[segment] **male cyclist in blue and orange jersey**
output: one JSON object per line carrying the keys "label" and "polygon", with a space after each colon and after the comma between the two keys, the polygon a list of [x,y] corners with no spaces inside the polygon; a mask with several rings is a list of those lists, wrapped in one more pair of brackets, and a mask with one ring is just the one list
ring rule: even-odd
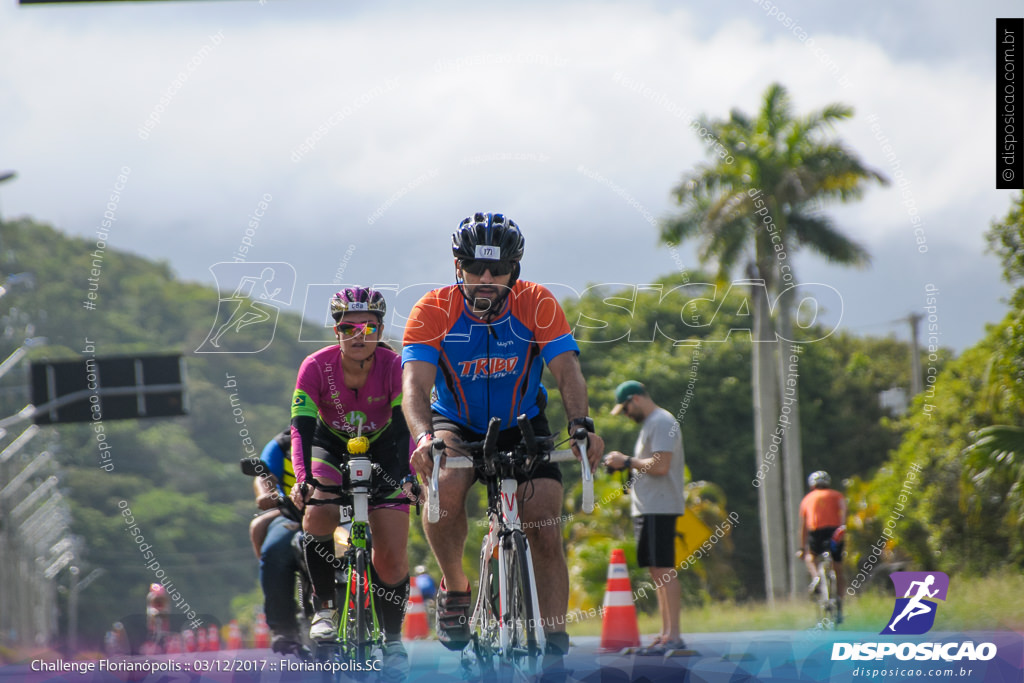
{"label": "male cyclist in blue and orange jersey", "polygon": [[[583,425],[589,433],[588,461],[595,468],[603,455],[603,440],[595,434],[589,411],[587,389],[577,357],[579,351],[561,307],[548,288],[519,279],[525,240],[516,224],[501,214],[478,213],[463,220],[451,239],[457,283],[425,294],[413,308],[405,329],[403,355],[403,408],[416,444],[410,463],[419,476],[429,479],[432,469],[431,440],[439,437],[457,453],[459,443],[482,440],[492,415],[503,420],[497,447],[510,448],[521,440],[516,417],[525,413],[538,436],[551,434],[544,411],[547,395],[540,379],[545,362],[556,380],[568,418],[570,434]],[[568,576],[559,522],[564,495],[559,468],[547,462],[537,467],[530,481],[519,481],[520,508],[534,560],[539,603],[550,654],[561,655],[569,648],[564,627],[568,601]],[[437,630],[440,641],[451,650],[463,649],[470,639],[469,621],[471,586],[461,564],[468,529],[464,502],[475,475],[471,469],[445,469],[442,463],[439,485],[440,520],[431,524],[424,515],[425,533],[442,571],[437,600]]]}
{"label": "male cyclist in blue and orange jersey", "polygon": [[[369,457],[373,465],[374,493],[370,499],[369,526],[374,541],[372,551],[373,583],[382,593],[397,599],[376,599],[385,636],[384,672],[391,679],[408,673],[408,657],[400,639],[409,590],[407,549],[409,504],[401,487],[409,473],[410,438],[402,411],[401,358],[380,342],[387,305],[381,293],[367,288],[347,288],[335,294],[329,302],[338,342],[309,355],[300,367],[292,405],[292,460],[298,485],[292,488],[292,500],[301,508],[309,498],[330,499],[336,495],[309,486],[312,480],[334,487],[343,484],[341,465],[348,460],[348,442],[359,435],[369,439]],[[340,618],[335,599],[335,569],[326,558],[334,553],[333,534],[339,522],[339,505],[307,505],[302,523],[306,538],[305,556],[313,588],[316,610],[309,636],[314,641],[335,640]]]}

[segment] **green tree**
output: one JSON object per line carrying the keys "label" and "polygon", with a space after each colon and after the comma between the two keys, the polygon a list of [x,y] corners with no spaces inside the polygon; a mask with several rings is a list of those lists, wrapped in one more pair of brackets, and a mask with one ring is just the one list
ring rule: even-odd
{"label": "green tree", "polygon": [[[993,412],[1024,404],[1024,291],[1024,191],[1015,198],[1006,217],[1001,221],[993,222],[986,236],[991,251],[997,254],[1002,262],[1004,280],[1018,286],[1012,299],[1016,312],[1011,314],[1000,329],[986,374],[988,381],[986,397]],[[972,501],[972,511],[978,512],[982,506],[978,502],[987,493],[1005,498],[1006,514],[1002,521],[1012,527],[1024,527],[1024,422],[994,424],[980,429],[972,435],[973,441],[963,452],[966,459],[962,485]],[[1013,549],[1017,553],[1024,551],[1024,541],[1018,537]]]}
{"label": "green tree", "polygon": [[[113,249],[104,250],[94,311],[83,307],[96,248],[96,241],[69,237],[48,226],[24,218],[0,224],[0,269],[5,273],[32,272],[36,286],[12,288],[3,298],[5,317],[0,329],[0,357],[6,357],[30,335],[47,336],[50,346],[32,350],[30,358],[80,358],[87,337],[100,357],[122,353],[182,353],[186,358],[190,415],[169,419],[104,421],[103,429],[114,469],[101,471],[96,435],[92,424],[63,424],[48,429],[0,468],[0,478],[22,471],[52,433],[53,466],[43,467],[19,492],[24,495],[53,473],[57,475],[70,510],[68,535],[75,540],[75,562],[84,576],[99,568],[105,573],[79,595],[79,644],[98,650],[111,623],[129,616],[142,617],[147,586],[156,578],[129,535],[119,503],[130,508],[157,560],[193,609],[219,623],[229,619],[231,598],[256,585],[257,564],[248,541],[247,526],[254,508],[250,480],[240,474],[237,461],[251,450],[258,454],[263,445],[288,422],[291,391],[301,359],[316,347],[298,342],[299,316],[282,311],[273,344],[259,354],[193,354],[212,326],[219,296],[214,288],[180,281],[167,265]],[[29,402],[26,363],[4,376],[0,400],[3,415],[13,415]],[[61,630],[68,624],[65,598],[58,597]],[[13,580],[0,585],[0,592],[16,591],[23,587]],[[237,424],[231,394],[243,412],[244,425]],[[227,375],[236,378],[237,388],[225,389]],[[64,570],[55,579],[66,585],[69,576]]]}
{"label": "green tree", "polygon": [[[864,265],[869,260],[865,249],[842,234],[820,210],[825,203],[858,200],[870,181],[887,182],[881,174],[865,166],[854,152],[829,136],[834,125],[853,116],[852,107],[836,103],[804,116],[795,116],[787,90],[777,83],[766,89],[760,111],[754,119],[734,109],[728,119],[700,121],[727,153],[687,174],[673,192],[682,212],[662,223],[661,241],[674,245],[688,239],[699,239],[701,263],[717,262],[719,280],[727,279],[742,260],[750,279],[764,284],[752,287],[755,342],[752,357],[754,382],[755,444],[759,466],[770,465],[763,486],[759,488],[766,591],[769,601],[784,591],[787,562],[795,554],[798,536],[796,507],[803,491],[798,410],[793,433],[784,440],[788,526],[782,508],[782,475],[767,457],[770,436],[779,418],[780,376],[774,367],[792,354],[789,305],[777,295],[796,286],[790,258],[798,249],[808,248],[839,264]],[[781,552],[771,547],[773,538],[789,538],[789,548]],[[773,357],[777,332],[784,341],[777,360]],[[795,562],[791,562],[790,588],[796,590]],[[777,302],[778,326],[772,320],[772,302]]]}
{"label": "green tree", "polygon": [[[994,404],[988,400],[986,374],[999,339],[1013,319],[1021,313],[1019,309],[1011,312],[1002,324],[991,327],[984,340],[947,364],[939,373],[933,391],[918,395],[907,418],[901,424],[904,434],[899,447],[870,482],[872,512],[864,516],[865,540],[872,543],[889,527],[887,549],[911,561],[914,568],[983,573],[1002,566],[1024,567],[1024,549],[1021,542],[1024,521],[1014,511],[1014,486],[1020,482],[1008,473],[1019,470],[1019,464],[1006,460],[1006,470],[980,456],[981,447],[969,448],[992,424],[1024,425],[1024,403]],[[993,454],[1004,450],[996,442],[989,445]],[[911,477],[911,468],[919,474]]]}
{"label": "green tree", "polygon": [[[587,379],[592,413],[608,448],[631,453],[637,429],[627,418],[609,416],[616,385],[629,378],[645,381],[654,401],[676,415],[682,426],[686,463],[693,482],[707,481],[723,493],[722,508],[739,515],[739,523],[731,530],[733,549],[718,547],[706,567],[706,583],[698,571],[689,571],[688,595],[703,595],[705,600],[755,598],[763,585],[757,530],[758,503],[755,488],[750,368],[751,342],[736,330],[751,328],[746,287],[715,288],[702,273],[661,277],[652,283],[618,289],[595,288],[563,305],[581,348],[580,361]],[[866,339],[815,328],[807,331],[809,338],[827,338],[802,345],[799,380],[807,418],[801,429],[809,468],[830,470],[837,481],[871,475],[899,442],[876,398],[880,390],[907,383],[906,362],[908,344],[890,339]],[[563,473],[570,492],[568,512],[575,515],[568,531],[575,607],[599,605],[604,585],[609,548],[617,545],[632,553],[632,532],[627,497],[622,496],[618,476],[597,475],[596,500],[602,502],[591,516],[579,514],[578,472]],[[553,394],[549,401],[549,418],[554,429],[565,420],[551,383],[545,382]],[[734,576],[716,564],[720,556],[736,573]],[[713,489],[701,487],[696,498],[708,501],[701,491]],[[633,580],[645,580],[642,571]]]}

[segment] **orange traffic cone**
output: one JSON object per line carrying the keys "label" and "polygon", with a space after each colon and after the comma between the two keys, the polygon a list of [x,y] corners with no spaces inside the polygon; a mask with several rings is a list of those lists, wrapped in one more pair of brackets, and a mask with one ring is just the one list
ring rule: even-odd
{"label": "orange traffic cone", "polygon": [[171,634],[168,638],[165,647],[165,654],[180,654],[183,650],[181,636],[177,634]]}
{"label": "orange traffic cone", "polygon": [[426,612],[421,593],[414,579],[410,580],[410,594],[404,623],[403,638],[408,639],[424,639],[429,637],[429,629]]}
{"label": "orange traffic cone", "polygon": [[220,633],[216,625],[211,624],[208,629],[207,640],[207,651],[219,651],[221,647]]}
{"label": "orange traffic cone", "polygon": [[254,638],[253,647],[259,649],[269,648],[271,645],[270,636],[270,632],[264,613],[259,613],[253,632]]}
{"label": "orange traffic cone", "polygon": [[606,590],[603,606],[603,618],[600,651],[607,652],[615,652],[628,647],[636,647],[640,645],[637,615],[633,601],[627,566],[622,549],[613,549],[608,571]]}
{"label": "orange traffic cone", "polygon": [[230,620],[228,628],[228,632],[226,644],[226,649],[235,651],[242,649],[242,642],[241,631],[239,626],[237,620]]}
{"label": "orange traffic cone", "polygon": [[207,630],[203,628],[199,628],[196,632],[195,642],[196,646],[194,651],[203,652],[210,650],[207,643]]}

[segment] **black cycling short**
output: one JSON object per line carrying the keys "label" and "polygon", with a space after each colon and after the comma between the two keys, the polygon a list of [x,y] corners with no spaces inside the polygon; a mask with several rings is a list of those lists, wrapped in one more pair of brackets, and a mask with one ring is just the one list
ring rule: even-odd
{"label": "black cycling short", "polygon": [[[455,432],[463,442],[476,442],[483,441],[486,435],[474,432],[464,426],[458,424],[434,411],[432,422],[435,434],[441,431]],[[534,469],[531,477],[517,476],[517,482],[521,484],[528,480],[545,478],[554,480],[562,484],[562,474],[557,463],[544,462],[537,465]],[[522,436],[518,426],[500,431],[497,442],[497,449],[511,449],[521,442]],[[551,436],[549,424],[543,410],[538,415],[530,419],[530,423],[536,436]]]}
{"label": "black cycling short", "polygon": [[633,518],[637,552],[637,563],[639,567],[669,568],[676,566],[675,548],[676,526],[678,515],[670,514],[644,514]]}
{"label": "black cycling short", "polygon": [[808,536],[808,545],[811,553],[816,556],[828,551],[836,557],[842,557],[844,542],[839,542],[834,553],[831,547],[831,538],[835,531],[839,527],[824,527],[819,529],[809,531]]}
{"label": "black cycling short", "polygon": [[[367,455],[371,461],[373,491],[370,497],[370,509],[390,508],[408,511],[409,503],[401,488],[401,483],[410,473],[408,457],[401,457],[401,452],[408,452],[408,443],[402,448],[396,443],[397,431],[393,425],[389,425],[371,444]],[[342,484],[340,467],[349,457],[346,444],[318,421],[311,448],[313,470],[319,478],[323,472],[332,472],[333,476],[326,477],[338,484]]]}

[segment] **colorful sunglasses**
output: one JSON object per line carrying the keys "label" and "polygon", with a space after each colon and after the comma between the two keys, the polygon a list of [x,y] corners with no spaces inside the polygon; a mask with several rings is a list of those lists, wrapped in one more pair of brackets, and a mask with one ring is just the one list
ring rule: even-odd
{"label": "colorful sunglasses", "polygon": [[361,333],[365,336],[372,336],[378,333],[381,328],[381,324],[377,322],[353,323],[341,322],[334,327],[342,336],[351,337]]}
{"label": "colorful sunglasses", "polygon": [[516,262],[505,261],[483,260],[471,260],[465,259],[461,261],[461,266],[464,271],[477,276],[483,275],[485,271],[490,271],[491,275],[497,277],[506,275],[512,272]]}

